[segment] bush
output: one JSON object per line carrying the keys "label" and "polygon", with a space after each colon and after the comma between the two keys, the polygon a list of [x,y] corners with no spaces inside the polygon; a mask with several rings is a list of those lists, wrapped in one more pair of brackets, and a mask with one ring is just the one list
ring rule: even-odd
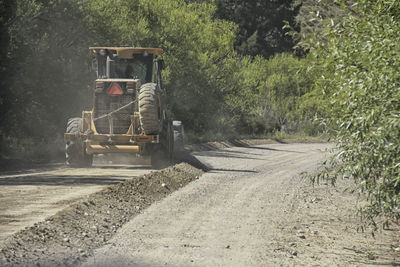
{"label": "bush", "polygon": [[[313,67],[313,57],[298,58],[288,53],[276,54],[273,58],[267,60],[261,57],[256,57],[253,59],[246,57],[241,59],[240,64],[241,68],[234,75],[238,78],[234,78],[240,82],[238,88],[229,94],[226,101],[228,106],[237,116],[236,127],[241,133],[252,134],[265,134],[280,130],[290,133],[298,132],[304,130],[303,124],[312,124],[317,110],[310,107],[304,104],[307,94],[314,89],[314,84],[318,71],[318,67]],[[316,136],[321,128],[319,126],[318,131],[307,131]]]}
{"label": "bush", "polygon": [[339,149],[332,162],[336,171],[323,176],[334,180],[341,175],[349,176],[357,183],[360,193],[366,196],[368,204],[360,208],[361,215],[375,226],[374,219],[378,216],[395,219],[400,219],[400,75],[400,34],[400,3],[395,1],[378,0],[374,1],[363,0],[350,7],[344,7],[348,14],[342,22],[332,26],[327,34],[329,41],[325,46],[320,46],[315,52],[320,56],[330,73],[326,72],[320,81],[318,90],[325,92],[330,101],[332,110],[326,122],[336,129],[336,138]]}

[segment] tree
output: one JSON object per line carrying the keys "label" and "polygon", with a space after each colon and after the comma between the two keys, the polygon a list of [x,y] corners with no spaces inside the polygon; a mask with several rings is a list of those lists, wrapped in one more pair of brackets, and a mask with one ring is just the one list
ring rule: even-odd
{"label": "tree", "polygon": [[8,51],[9,47],[10,39],[8,28],[11,22],[15,15],[15,2],[12,0],[1,0],[0,3],[0,87],[2,88],[0,91],[0,143],[4,143],[2,141],[3,136],[7,130],[6,123],[7,125],[7,115],[10,108],[11,104],[14,100],[11,93],[9,89],[8,81],[7,77],[12,73],[11,70],[12,64],[10,64],[10,59],[8,55]]}
{"label": "tree", "polygon": [[194,3],[188,4],[180,0],[151,0],[123,1],[116,0],[111,2],[99,1],[82,1],[82,5],[90,17],[89,26],[104,37],[99,44],[106,45],[110,44],[161,47],[165,50],[164,58],[167,66],[164,72],[165,83],[171,110],[176,118],[183,121],[186,129],[201,134],[213,128],[222,105],[223,95],[227,89],[225,72],[223,71],[225,62],[233,56],[234,25],[226,21],[212,18],[216,8],[211,4],[205,3]]}
{"label": "tree", "polygon": [[6,46],[7,54],[6,67],[7,77],[5,77],[6,87],[0,91],[5,94],[1,106],[6,108],[5,112],[1,114],[1,134],[8,139],[1,145],[10,146],[9,151],[23,150],[25,146],[38,146],[51,142],[60,137],[63,132],[67,118],[72,115],[79,115],[83,105],[87,99],[88,85],[90,78],[87,65],[87,57],[90,34],[86,30],[85,24],[82,20],[83,16],[79,9],[70,1],[37,1],[33,0],[21,1],[14,1],[14,11],[12,20],[7,21],[5,32],[10,36],[8,46]]}
{"label": "tree", "polygon": [[212,19],[216,6],[206,3],[197,3],[187,4],[182,0],[132,0],[128,1],[116,0],[111,1],[75,0],[19,0],[14,2],[14,15],[12,20],[5,18],[9,23],[5,25],[4,37],[10,36],[6,51],[0,55],[8,60],[1,61],[2,67],[7,62],[7,87],[1,90],[2,109],[0,131],[8,141],[1,144],[9,147],[11,151],[38,144],[53,142],[56,136],[62,136],[67,118],[74,116],[79,116],[84,107],[88,108],[91,104],[93,75],[89,69],[91,61],[88,47],[92,45],[161,47],[165,50],[164,58],[167,65],[164,75],[170,105],[169,108],[176,118],[184,121],[186,129],[201,134],[214,127],[223,105],[221,100],[229,85],[225,62],[235,57],[233,45],[235,27],[232,23]]}
{"label": "tree", "polygon": [[277,53],[292,51],[292,49],[295,43],[291,36],[287,34],[290,31],[284,27],[286,22],[296,28],[295,25],[295,18],[299,10],[301,5],[292,0],[277,1],[273,0],[264,1],[258,0],[257,1],[249,0],[242,1],[236,0],[217,0],[216,3],[217,8],[216,17],[234,22],[238,25],[238,30],[235,47],[240,54],[254,56],[259,55],[268,58]]}

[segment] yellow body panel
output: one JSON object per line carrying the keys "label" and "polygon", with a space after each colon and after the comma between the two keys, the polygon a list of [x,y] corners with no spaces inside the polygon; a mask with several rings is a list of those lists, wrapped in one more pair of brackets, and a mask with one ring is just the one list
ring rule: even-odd
{"label": "yellow body panel", "polygon": [[64,141],[73,141],[82,140],[86,145],[86,153],[89,154],[118,153],[139,153],[143,152],[143,148],[146,143],[159,143],[159,135],[134,135],[132,129],[133,123],[126,134],[99,134],[96,130],[92,115],[94,111],[82,111],[82,133],[78,134],[64,133]]}
{"label": "yellow body panel", "polygon": [[87,145],[86,149],[86,153],[89,154],[93,154],[112,153],[139,153],[140,151],[140,146],[136,145]]}

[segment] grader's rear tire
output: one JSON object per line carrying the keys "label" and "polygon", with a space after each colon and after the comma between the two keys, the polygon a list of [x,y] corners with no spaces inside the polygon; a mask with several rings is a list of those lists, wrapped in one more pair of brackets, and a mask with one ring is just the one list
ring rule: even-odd
{"label": "grader's rear tire", "polygon": [[146,150],[151,157],[151,164],[153,168],[157,169],[161,169],[169,166],[173,163],[174,157],[173,151],[174,143],[173,130],[172,125],[172,121],[163,121],[163,129],[160,134],[160,143],[151,144],[146,144]]}
{"label": "grader's rear tire", "polygon": [[[73,141],[66,141],[66,147],[65,151],[66,155],[66,165],[73,167],[91,167],[93,160],[93,155],[89,155],[85,153],[84,147],[81,142]],[[82,118],[72,118],[68,120],[66,133],[71,133],[75,134],[81,132],[82,126]]]}
{"label": "grader's rear tire", "polygon": [[160,133],[161,127],[161,118],[159,100],[156,89],[156,83],[146,83],[141,86],[139,94],[139,118],[143,132],[147,135],[156,134]]}

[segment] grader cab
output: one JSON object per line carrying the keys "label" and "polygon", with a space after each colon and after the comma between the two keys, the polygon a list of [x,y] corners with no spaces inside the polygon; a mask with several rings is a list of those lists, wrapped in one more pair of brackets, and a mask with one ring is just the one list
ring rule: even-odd
{"label": "grader cab", "polygon": [[[161,158],[172,159],[174,148],[174,125],[182,125],[177,121],[173,122],[167,115],[165,104],[165,92],[162,85],[162,78],[161,74],[164,64],[162,58],[163,50],[158,48],[110,47],[90,47],[94,59],[93,64],[97,74],[97,78],[94,83],[94,89],[93,106],[91,110],[82,112],[82,117],[69,119],[64,137],[66,144],[66,164],[72,167],[88,167],[92,165],[94,154],[119,153],[134,153],[151,157],[151,161],[154,166]],[[180,136],[177,131],[175,136]],[[177,140],[177,144],[182,141]]]}

